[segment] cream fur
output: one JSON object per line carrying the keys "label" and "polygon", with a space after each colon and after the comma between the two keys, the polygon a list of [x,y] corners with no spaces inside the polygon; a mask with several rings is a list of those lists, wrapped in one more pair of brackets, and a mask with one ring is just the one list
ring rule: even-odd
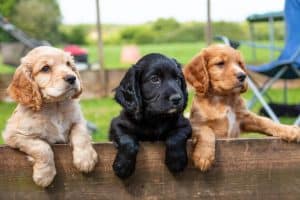
{"label": "cream fur", "polygon": [[[73,148],[73,161],[76,168],[84,172],[90,172],[94,167],[97,162],[97,154],[92,145],[91,138],[86,127],[86,122],[81,112],[78,100],[71,98],[79,95],[81,91],[81,84],[79,75],[75,68],[66,64],[71,57],[62,51],[51,47],[38,47],[30,52],[23,60],[16,73],[14,79],[9,88],[10,95],[19,103],[14,112],[8,121],[6,128],[3,133],[3,137],[6,144],[27,154],[33,162],[33,179],[36,184],[43,187],[48,186],[54,179],[56,171],[53,152],[50,145],[57,143],[70,143]],[[73,88],[70,88],[63,78],[67,74],[77,75],[77,82]],[[46,60],[51,60],[47,63],[51,68],[50,73],[39,72],[41,65],[45,65]],[[58,95],[49,97],[48,88],[55,88],[60,91]],[[24,60],[28,62],[31,64],[24,64]],[[28,94],[21,94],[26,91]]]}

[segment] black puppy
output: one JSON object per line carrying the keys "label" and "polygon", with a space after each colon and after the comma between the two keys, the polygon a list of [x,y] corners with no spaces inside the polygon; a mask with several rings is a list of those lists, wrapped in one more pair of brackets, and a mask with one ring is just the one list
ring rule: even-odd
{"label": "black puppy", "polygon": [[186,85],[180,65],[174,59],[170,59],[163,55],[153,53],[145,56],[129,69],[125,76],[116,90],[115,98],[118,103],[124,108],[118,117],[114,118],[111,123],[110,134],[110,139],[116,144],[118,151],[113,166],[116,175],[122,178],[128,178],[134,171],[139,145],[139,141],[165,141],[166,147],[166,154],[165,163],[171,172],[180,172],[186,167],[187,163],[186,141],[191,136],[191,127],[188,119],[184,118],[183,113],[186,106],[188,97],[186,89]]}

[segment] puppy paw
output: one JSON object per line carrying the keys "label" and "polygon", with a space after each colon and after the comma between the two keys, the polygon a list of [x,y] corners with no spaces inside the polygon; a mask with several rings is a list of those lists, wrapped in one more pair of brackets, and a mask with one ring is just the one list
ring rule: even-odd
{"label": "puppy paw", "polygon": [[131,176],[135,170],[135,160],[127,159],[124,158],[120,159],[116,158],[113,164],[113,169],[115,173],[119,178],[124,179],[125,179]]}
{"label": "puppy paw", "polygon": [[199,159],[195,159],[194,162],[195,167],[196,167],[202,171],[204,172],[210,169],[213,163],[213,161],[209,159],[201,158],[197,158]]}
{"label": "puppy paw", "polygon": [[186,150],[175,151],[167,150],[166,155],[165,163],[170,171],[174,173],[176,173],[180,172],[184,170],[188,163],[187,153]]}
{"label": "puppy paw", "polygon": [[52,182],[56,174],[56,171],[55,166],[51,165],[45,165],[41,166],[35,165],[33,169],[33,179],[34,181],[38,186],[45,187],[49,186]]}
{"label": "puppy paw", "polygon": [[94,168],[98,160],[98,156],[96,152],[93,148],[94,147],[90,146],[84,149],[76,148],[74,148],[73,153],[73,162],[75,167],[80,171],[86,173],[91,172]]}
{"label": "puppy paw", "polygon": [[193,162],[196,168],[197,168],[204,172],[210,169],[212,165],[214,162],[215,157],[214,155],[214,151],[206,151],[204,152],[194,152],[193,155]]}
{"label": "puppy paw", "polygon": [[289,142],[300,142],[300,127],[296,126],[291,126],[290,128],[286,130],[286,134],[287,133],[283,139],[287,140]]}

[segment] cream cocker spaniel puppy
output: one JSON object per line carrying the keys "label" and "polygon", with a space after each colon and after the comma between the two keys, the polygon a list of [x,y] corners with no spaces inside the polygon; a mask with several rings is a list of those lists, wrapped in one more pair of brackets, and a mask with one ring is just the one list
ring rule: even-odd
{"label": "cream cocker spaniel puppy", "polygon": [[17,68],[12,81],[8,89],[9,94],[18,104],[12,115],[8,121],[3,137],[6,144],[27,154],[33,162],[33,179],[36,184],[43,187],[48,186],[54,179],[56,171],[53,152],[49,144],[60,143],[70,143],[73,148],[73,162],[76,168],[83,172],[90,172],[94,167],[97,162],[98,157],[92,145],[90,136],[86,127],[86,122],[83,117],[78,101],[76,99],[80,94],[82,90],[82,86],[78,72],[75,67],[73,59],[69,54],[57,48],[42,46],[31,50],[25,57],[21,59],[21,65]]}

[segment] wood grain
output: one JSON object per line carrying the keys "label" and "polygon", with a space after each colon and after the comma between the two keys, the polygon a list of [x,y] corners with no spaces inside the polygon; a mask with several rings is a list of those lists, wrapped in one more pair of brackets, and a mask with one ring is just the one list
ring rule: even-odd
{"label": "wood grain", "polygon": [[[100,161],[93,173],[86,175],[80,173],[72,166],[71,147],[67,145],[57,145],[53,146],[56,161],[57,175],[52,185],[45,189],[40,188],[32,182],[32,167],[24,154],[5,146],[0,146],[0,199],[56,199],[152,199],[252,199],[300,199],[300,144],[287,143],[275,138],[265,139],[247,139],[217,140],[216,162],[212,170],[206,173],[201,172],[194,168],[190,162],[188,167],[182,174],[172,175],[164,165],[164,154],[165,148],[162,143],[141,143],[135,174],[127,180],[123,181],[115,176],[111,167],[116,152],[113,145],[109,143],[101,143],[93,145],[100,156]],[[190,153],[191,147],[189,143],[188,148]]]}

